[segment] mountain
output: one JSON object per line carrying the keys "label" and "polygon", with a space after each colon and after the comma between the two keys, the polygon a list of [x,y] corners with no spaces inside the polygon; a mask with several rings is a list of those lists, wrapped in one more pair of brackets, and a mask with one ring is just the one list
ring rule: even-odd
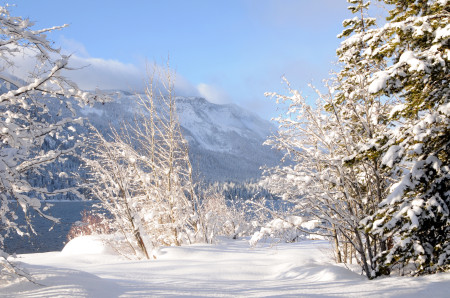
{"label": "mountain", "polygon": [[[230,104],[222,105],[214,104],[203,98],[193,97],[176,97],[177,112],[184,136],[189,143],[190,157],[196,175],[209,182],[218,181],[227,181],[240,182],[259,179],[261,172],[260,167],[265,165],[274,166],[280,161],[281,154],[262,144],[277,128],[268,121],[262,119],[256,115],[236,105]],[[105,104],[97,104],[92,107],[81,108],[79,112],[87,118],[100,132],[108,132],[109,126],[120,127],[124,121],[131,121],[136,105],[136,95],[124,92],[119,92],[117,97],[113,102]]]}

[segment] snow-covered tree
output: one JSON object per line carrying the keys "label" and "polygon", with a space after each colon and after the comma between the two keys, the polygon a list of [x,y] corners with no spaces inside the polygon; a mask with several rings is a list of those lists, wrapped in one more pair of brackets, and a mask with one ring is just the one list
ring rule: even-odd
{"label": "snow-covered tree", "polygon": [[[0,6],[0,172],[0,272],[1,278],[25,274],[8,260],[8,255],[2,250],[5,239],[9,233],[13,231],[23,235],[34,231],[28,215],[31,211],[57,223],[58,220],[46,214],[40,200],[59,193],[65,193],[76,189],[59,189],[50,191],[44,187],[35,187],[29,180],[30,175],[46,175],[46,166],[63,157],[71,154],[81,143],[74,140],[68,140],[70,131],[75,131],[74,125],[83,121],[79,118],[74,118],[72,103],[86,104],[100,99],[95,95],[80,91],[75,84],[62,75],[64,70],[68,70],[69,57],[61,54],[59,49],[54,48],[51,41],[47,39],[46,33],[66,27],[64,26],[41,29],[33,29],[33,24],[30,20],[10,15],[9,6]],[[51,137],[60,140],[61,146],[52,150],[42,150],[42,144]],[[21,227],[16,223],[18,210],[24,212],[28,227]],[[61,114],[53,114],[49,106],[60,106],[61,110],[67,110]],[[67,173],[51,173],[65,178]],[[14,203],[19,208],[11,208]],[[25,74],[23,69],[30,69]],[[71,97],[75,101],[67,101]],[[28,68],[23,64],[30,64]]]}
{"label": "snow-covered tree", "polygon": [[198,212],[200,208],[199,198],[194,190],[194,185],[186,140],[182,136],[176,112],[175,98],[173,93],[174,75],[169,69],[163,70],[159,69],[157,77],[151,77],[144,96],[138,96],[136,116],[133,123],[125,123],[121,132],[114,132],[106,138],[97,132],[92,143],[92,159],[86,157],[85,161],[92,174],[94,196],[102,202],[102,207],[108,210],[114,218],[114,224],[126,239],[126,243],[138,257],[150,258],[152,250],[161,246],[179,245],[204,240],[204,230]]}
{"label": "snow-covered tree", "polygon": [[314,106],[308,104],[298,91],[289,88],[291,96],[271,95],[277,97],[277,101],[290,101],[290,106],[286,114],[276,120],[281,123],[278,135],[268,142],[281,150],[286,150],[295,162],[294,166],[272,169],[266,180],[274,191],[287,198],[293,198],[298,210],[304,214],[313,215],[321,221],[335,243],[337,260],[341,261],[343,255],[347,255],[348,243],[357,253],[358,261],[369,279],[374,277],[377,266],[374,256],[386,246],[385,242],[365,231],[360,222],[376,212],[379,204],[386,196],[388,187],[390,183],[386,174],[382,169],[379,150],[381,146],[374,138],[384,135],[388,132],[388,115],[392,102],[387,98],[382,98],[369,92],[369,80],[375,72],[384,68],[384,61],[367,61],[363,55],[370,49],[367,40],[368,33],[375,25],[375,19],[369,17],[367,11],[370,3],[359,0],[349,0],[351,12],[355,14],[354,18],[343,21],[344,31],[338,36],[344,39],[337,51],[341,69],[329,83],[327,95],[317,90],[318,100]]}
{"label": "snow-covered tree", "polygon": [[204,234],[204,238],[207,243],[213,243],[217,236],[224,236],[236,239],[242,236],[248,236],[251,232],[252,228],[249,222],[249,216],[248,212],[250,208],[243,199],[237,198],[229,199],[227,200],[224,194],[220,192],[217,188],[211,186],[200,190],[200,195],[201,199],[200,208],[198,213],[201,218],[202,230]]}
{"label": "snow-covered tree", "polygon": [[391,8],[387,23],[380,28],[375,28],[375,20],[366,15],[370,1],[348,0],[355,17],[343,22],[345,28],[340,37],[344,39],[337,51],[341,69],[332,81],[329,94],[320,94],[315,107],[308,105],[299,92],[289,87],[290,96],[271,94],[279,101],[290,101],[290,106],[286,115],[277,119],[281,123],[279,133],[269,143],[287,151],[295,162],[294,166],[271,169],[266,180],[270,187],[285,198],[294,198],[299,210],[309,215],[314,215],[324,222],[337,247],[344,241],[352,244],[359,256],[359,261],[369,279],[381,274],[388,274],[395,264],[403,268],[410,264],[415,265],[414,273],[419,274],[448,270],[450,245],[449,204],[449,166],[448,162],[449,142],[449,8],[448,1],[384,1]]}
{"label": "snow-covered tree", "polygon": [[387,274],[394,265],[404,269],[409,264],[413,266],[412,273],[421,274],[450,270],[450,167],[449,163],[450,141],[450,61],[450,6],[448,0],[423,1],[409,1],[385,0],[391,7],[387,24],[380,28],[370,31],[366,40],[371,48],[363,54],[366,61],[384,61],[388,64],[386,68],[375,73],[371,80],[369,91],[374,94],[398,97],[402,101],[392,110],[391,118],[395,127],[385,146],[382,158],[383,164],[392,171],[392,176],[398,180],[392,187],[389,196],[382,202],[376,215],[372,217],[368,227],[375,236],[394,239],[393,245],[379,255],[380,265],[377,269],[377,274]]}
{"label": "snow-covered tree", "polygon": [[[86,104],[97,99],[95,95],[79,91],[78,87],[63,75],[63,70],[68,70],[69,57],[61,54],[46,37],[46,33],[63,28],[64,26],[41,29],[33,29],[33,24],[30,20],[10,15],[9,6],[0,6],[0,167],[0,275],[5,278],[18,273],[7,259],[8,255],[2,251],[4,241],[9,232],[14,231],[23,235],[26,231],[16,223],[17,215],[10,206],[16,203],[24,213],[28,223],[28,230],[34,231],[27,215],[32,210],[40,215],[56,222],[56,218],[46,215],[39,199],[43,199],[53,194],[67,192],[71,189],[63,189],[50,191],[42,187],[35,187],[27,180],[30,174],[39,175],[44,173],[48,164],[73,152],[79,144],[75,141],[67,142],[65,131],[75,130],[73,125],[82,121],[70,115],[73,110],[67,98],[73,98],[80,104]],[[53,150],[42,150],[43,141],[50,136],[61,139],[63,145]],[[58,105],[69,111],[68,116],[51,114],[49,104]],[[30,73],[23,73],[24,62],[31,64]],[[66,176],[65,172],[52,174]]]}
{"label": "snow-covered tree", "polygon": [[101,200],[101,208],[107,211],[112,215],[112,220],[104,219],[111,228],[113,232],[120,231],[125,241],[121,241],[122,247],[117,248],[120,253],[134,255],[141,257],[150,258],[151,252],[151,248],[144,240],[145,233],[142,227],[142,217],[140,212],[143,194],[140,182],[137,178],[139,175],[135,162],[136,153],[132,146],[123,141],[117,132],[113,131],[111,138],[108,142],[97,130],[92,136],[90,142],[93,148],[89,155],[89,158],[85,158],[85,164],[92,172],[92,184],[89,189],[95,198]]}
{"label": "snow-covered tree", "polygon": [[[385,137],[390,131],[389,113],[396,100],[390,97],[382,97],[376,94],[372,94],[369,89],[371,76],[377,72],[385,68],[386,61],[382,60],[366,60],[365,55],[372,50],[367,41],[372,31],[376,29],[376,19],[369,17],[370,7],[370,1],[356,0],[349,0],[349,9],[355,16],[351,19],[344,20],[343,25],[345,29],[338,37],[343,39],[341,45],[337,50],[339,65],[341,69],[336,75],[336,101],[326,109],[339,113],[340,122],[347,129],[353,154],[343,159],[344,164],[355,172],[356,176],[361,178],[352,196],[361,197],[363,205],[362,216],[373,215],[378,209],[378,204],[386,198],[391,180],[388,173],[382,166],[381,149],[386,141]],[[374,277],[377,263],[374,257],[379,251],[386,248],[387,240],[364,231],[368,263],[371,267],[365,270],[369,278]],[[364,223],[359,228],[364,230]]]}
{"label": "snow-covered tree", "polygon": [[[375,266],[372,261],[378,247],[376,239],[370,239],[370,235],[360,228],[360,221],[375,212],[378,198],[376,173],[372,159],[357,159],[361,148],[368,136],[356,131],[369,121],[364,114],[368,104],[350,100],[345,104],[337,102],[341,99],[341,91],[330,89],[329,94],[322,94],[318,91],[318,99],[312,107],[298,91],[289,87],[290,96],[271,94],[279,101],[290,102],[286,115],[276,119],[281,124],[278,133],[267,142],[279,149],[287,151],[287,158],[295,164],[269,169],[266,173],[266,177],[263,182],[270,190],[295,206],[289,216],[285,217],[288,224],[295,222],[299,224],[296,228],[300,231],[312,233],[302,225],[313,220],[320,223],[321,231],[315,230],[314,233],[329,237],[335,242],[337,262],[345,261],[341,256],[347,254],[345,250],[346,244],[350,244],[357,253],[357,259],[368,277],[372,279]],[[378,108],[371,111],[369,117],[377,118],[377,112],[384,110],[385,106],[379,103]],[[300,216],[301,220],[292,221],[293,216]]]}

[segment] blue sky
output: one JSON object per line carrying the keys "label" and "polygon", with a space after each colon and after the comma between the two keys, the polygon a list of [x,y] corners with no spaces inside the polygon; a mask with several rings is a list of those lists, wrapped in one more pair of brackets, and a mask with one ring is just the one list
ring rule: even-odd
{"label": "blue sky", "polygon": [[336,59],[335,50],[340,43],[336,36],[341,30],[342,20],[350,16],[345,0],[176,0],[123,1],[83,0],[72,1],[50,0],[17,0],[12,14],[27,17],[36,22],[36,28],[66,24],[70,27],[50,34],[50,38],[66,51],[73,54],[74,64],[91,65],[73,77],[82,88],[103,88],[140,89],[145,75],[145,61],[161,63],[170,55],[170,65],[177,71],[178,95],[201,95],[215,103],[235,103],[255,112],[266,118],[276,115],[275,105],[263,95],[267,91],[284,91],[280,76],[285,75],[295,87],[305,90],[308,83],[321,84],[321,80],[326,78]]}

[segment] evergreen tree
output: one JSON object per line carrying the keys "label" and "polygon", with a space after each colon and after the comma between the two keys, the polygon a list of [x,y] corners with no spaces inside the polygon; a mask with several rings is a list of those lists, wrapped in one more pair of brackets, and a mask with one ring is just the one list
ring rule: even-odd
{"label": "evergreen tree", "polygon": [[374,278],[377,265],[374,256],[385,247],[385,242],[380,240],[378,236],[371,235],[361,227],[361,221],[376,212],[378,205],[386,196],[388,185],[387,177],[381,168],[380,145],[373,141],[375,136],[387,134],[388,128],[387,115],[391,105],[389,101],[369,92],[369,80],[374,73],[384,68],[385,64],[383,60],[368,60],[364,56],[369,49],[367,41],[375,25],[375,19],[368,16],[369,3],[361,0],[349,0],[349,10],[356,16],[343,22],[344,30],[339,37],[344,39],[337,52],[342,70],[336,74],[326,95],[316,90],[319,98],[315,107],[310,106],[302,97],[298,91],[290,89],[292,97],[276,95],[278,101],[289,101],[290,106],[286,116],[277,119],[281,125],[277,136],[268,141],[281,149],[287,150],[296,164],[291,167],[269,169],[266,181],[270,189],[286,198],[292,197],[297,210],[305,210],[327,224],[328,234],[335,242],[337,262],[346,261],[349,249],[356,251],[357,258],[368,278]]}
{"label": "evergreen tree", "polygon": [[395,263],[404,266],[412,263],[417,265],[416,273],[434,272],[449,269],[449,167],[448,163],[449,141],[449,94],[448,79],[449,29],[447,1],[384,1],[392,9],[385,25],[380,28],[375,27],[375,20],[367,15],[370,1],[348,0],[355,17],[343,22],[345,28],[340,37],[345,38],[337,52],[341,68],[331,86],[329,94],[320,94],[315,110],[304,101],[298,91],[290,89],[292,97],[269,93],[280,101],[291,101],[287,116],[278,118],[281,125],[278,134],[268,142],[292,154],[295,165],[270,170],[265,180],[271,190],[295,200],[297,209],[304,209],[327,223],[336,244],[338,261],[340,249],[345,251],[342,243],[350,243],[357,252],[360,263],[368,278],[389,273]]}
{"label": "evergreen tree", "polygon": [[449,163],[450,141],[450,92],[449,81],[450,7],[447,0],[424,1],[420,0],[385,0],[392,8],[389,13],[388,23],[380,29],[373,30],[367,40],[370,48],[365,54],[365,58],[370,61],[385,61],[390,63],[385,69],[374,74],[368,90],[373,94],[399,97],[401,101],[391,112],[391,120],[394,128],[385,145],[382,160],[384,166],[391,170],[392,175],[398,182],[393,185],[387,198],[380,204],[380,208],[376,215],[369,218],[368,230],[386,240],[390,237],[394,240],[391,246],[377,256],[380,264],[377,268],[377,274],[387,274],[394,265],[404,269],[409,264],[414,265],[413,274],[423,274],[450,270],[450,168]]}
{"label": "evergreen tree", "polygon": [[[366,59],[365,54],[371,50],[368,41],[376,27],[376,19],[369,16],[370,1],[356,0],[347,0],[350,4],[349,9],[355,17],[343,21],[344,30],[338,37],[344,39],[337,51],[341,70],[336,74],[334,99],[325,108],[330,112],[338,116],[338,124],[347,134],[346,138],[341,138],[342,146],[347,147],[348,155],[341,160],[354,177],[351,192],[347,195],[360,203],[359,218],[363,218],[376,212],[378,208],[378,204],[386,198],[389,182],[387,174],[381,167],[381,156],[380,151],[383,143],[378,141],[376,137],[385,135],[389,132],[387,115],[392,106],[392,99],[378,96],[369,92],[369,84],[371,76],[385,67],[385,60]],[[377,236],[369,235],[360,225],[359,229],[364,238],[365,252],[370,268],[364,268],[369,278],[374,277],[374,273],[377,263],[374,257],[377,251],[385,249],[386,243]]]}

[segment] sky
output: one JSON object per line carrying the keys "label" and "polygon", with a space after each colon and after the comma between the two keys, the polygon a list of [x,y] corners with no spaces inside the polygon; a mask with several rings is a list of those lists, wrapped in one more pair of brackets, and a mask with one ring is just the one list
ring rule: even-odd
{"label": "sky", "polygon": [[295,88],[301,89],[305,95],[313,94],[308,89],[307,84],[322,85],[322,80],[327,78],[337,59],[335,51],[341,41],[336,37],[342,30],[342,21],[351,16],[347,9],[348,3],[343,0],[162,0],[130,0],[126,1],[108,0],[82,0],[72,1],[50,0],[16,0],[12,13],[35,21],[35,28],[40,28],[68,24],[66,28],[49,34],[49,38],[66,53],[72,54],[72,65],[88,66],[70,75],[82,89],[120,89],[138,92],[144,84],[146,64],[165,64],[169,56],[170,67],[177,72],[176,90],[178,95],[189,96],[201,96],[215,103],[235,103],[268,119],[277,115],[276,105],[263,94],[274,91],[286,93],[281,78],[285,75]]}

